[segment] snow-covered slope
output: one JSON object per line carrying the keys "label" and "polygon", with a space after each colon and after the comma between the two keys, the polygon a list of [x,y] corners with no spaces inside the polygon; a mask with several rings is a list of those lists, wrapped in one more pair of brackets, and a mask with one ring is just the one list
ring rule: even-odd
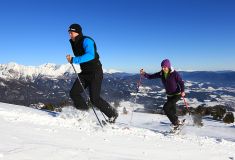
{"label": "snow-covered slope", "polygon": [[[183,130],[181,135],[172,136],[163,134],[163,130],[169,130],[169,123],[165,116],[161,115],[141,113],[134,112],[132,122],[130,123],[131,108],[134,105],[128,102],[122,102],[121,106],[129,109],[129,114],[126,115],[121,113],[122,108],[120,106],[120,115],[117,121],[116,125],[105,126],[103,130],[99,126],[92,111],[88,113],[75,110],[71,107],[65,108],[62,113],[47,112],[21,106],[0,103],[0,159],[9,160],[23,160],[27,159],[38,160],[50,160],[54,159],[59,160],[89,160],[153,160],[157,159],[172,160],[197,160],[202,159],[225,160],[231,160],[235,158],[235,140],[234,133],[235,129],[234,124],[227,125],[209,120],[204,120],[205,125],[201,128],[196,128],[190,125],[190,118],[187,119],[188,123]],[[99,118],[103,118],[98,110]]]}
{"label": "snow-covered slope", "polygon": [[[74,71],[70,64],[68,64],[58,65],[49,63],[38,66],[26,66],[11,62],[12,63],[4,64],[0,64],[0,78],[9,79],[26,79],[24,78],[31,79],[31,80],[39,76],[56,77],[62,76],[66,73],[73,74],[74,72]],[[107,73],[112,73],[121,72],[113,69],[109,69],[109,70],[104,69],[104,72]],[[80,68],[78,65],[74,65],[77,70],[77,72],[80,72]]]}

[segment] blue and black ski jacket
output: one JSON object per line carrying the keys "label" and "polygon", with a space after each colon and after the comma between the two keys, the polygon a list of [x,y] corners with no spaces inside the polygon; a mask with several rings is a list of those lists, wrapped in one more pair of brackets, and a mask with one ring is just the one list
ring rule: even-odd
{"label": "blue and black ski jacket", "polygon": [[74,41],[73,42],[70,38],[70,41],[74,55],[76,56],[72,58],[72,63],[79,64],[81,64],[80,65],[82,72],[89,72],[94,71],[101,68],[102,66],[99,60],[99,55],[97,51],[96,45],[93,39],[87,36],[83,36],[81,37],[77,36]]}

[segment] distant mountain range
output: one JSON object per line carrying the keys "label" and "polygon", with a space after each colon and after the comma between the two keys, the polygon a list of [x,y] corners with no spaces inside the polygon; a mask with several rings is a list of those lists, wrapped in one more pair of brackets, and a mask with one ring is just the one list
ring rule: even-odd
{"label": "distant mountain range", "polygon": [[[44,103],[50,103],[59,105],[65,102],[67,103],[71,103],[69,96],[69,91],[76,77],[70,64],[61,65],[49,64],[45,64],[37,67],[31,66],[25,66],[14,63],[0,65],[0,101],[3,102],[24,105],[28,105],[41,102]],[[151,80],[143,79],[141,89],[138,93],[137,97],[135,95],[137,91],[136,88],[136,84],[140,77],[136,74],[125,73],[114,70],[104,70],[104,76],[102,92],[102,96],[110,102],[114,102],[117,103],[123,100],[132,101],[137,98],[137,103],[143,104],[148,108],[155,108],[163,105],[165,100],[165,95],[160,80]],[[185,81],[186,87],[187,97],[192,101],[192,105],[211,102],[220,103],[226,103],[233,108],[235,101],[235,71],[220,71],[216,72],[212,71],[195,71],[193,72],[179,71]],[[77,71],[80,72],[79,66],[76,66]]]}
{"label": "distant mountain range", "polygon": [[193,81],[202,82],[207,82],[217,84],[221,84],[229,86],[234,86],[235,82],[235,71],[203,71],[185,72],[184,71],[180,72],[184,79]]}
{"label": "distant mountain range", "polygon": [[[55,64],[49,63],[38,66],[27,66],[16,64],[18,63],[10,62],[12,63],[4,64],[0,64],[0,78],[9,79],[22,80],[29,81],[33,81],[33,80],[38,78],[39,77],[45,77],[56,78],[65,76],[69,75],[74,74],[74,71],[70,64],[57,65]],[[111,70],[104,70],[105,73],[116,73],[121,72],[113,69],[109,69]],[[79,71],[80,73],[80,68],[78,65],[74,65],[78,73]]]}

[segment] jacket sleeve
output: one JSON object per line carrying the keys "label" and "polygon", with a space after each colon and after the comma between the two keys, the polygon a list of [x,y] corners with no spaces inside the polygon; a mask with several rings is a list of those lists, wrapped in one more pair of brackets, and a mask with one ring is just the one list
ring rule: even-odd
{"label": "jacket sleeve", "polygon": [[182,93],[183,91],[184,93],[184,82],[178,72],[176,72],[176,81],[179,85]]}
{"label": "jacket sleeve", "polygon": [[73,57],[72,60],[73,63],[79,64],[93,60],[95,57],[95,52],[94,41],[88,38],[85,38],[83,43],[83,47],[85,51],[85,54],[81,56]]}
{"label": "jacket sleeve", "polygon": [[151,74],[145,73],[144,76],[145,77],[148,79],[152,79],[161,78],[161,72],[156,72],[158,73]]}

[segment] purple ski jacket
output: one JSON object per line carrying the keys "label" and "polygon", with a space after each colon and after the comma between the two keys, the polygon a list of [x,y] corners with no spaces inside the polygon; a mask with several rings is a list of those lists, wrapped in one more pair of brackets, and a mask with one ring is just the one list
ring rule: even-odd
{"label": "purple ski jacket", "polygon": [[162,70],[159,72],[153,74],[149,74],[145,73],[144,76],[145,77],[149,79],[152,79],[161,78],[163,84],[165,88],[167,96],[168,95],[174,95],[179,93],[184,92],[184,82],[178,72],[172,69],[172,71],[171,69],[169,75],[165,80],[164,74]]}

